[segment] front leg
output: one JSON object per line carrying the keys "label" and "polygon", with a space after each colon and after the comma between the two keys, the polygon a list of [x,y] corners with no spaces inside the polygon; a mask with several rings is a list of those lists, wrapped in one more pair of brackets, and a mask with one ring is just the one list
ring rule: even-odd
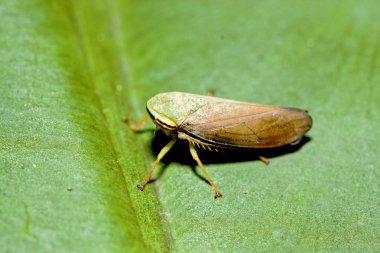
{"label": "front leg", "polygon": [[150,180],[152,175],[155,168],[159,162],[164,156],[171,148],[174,144],[176,141],[176,139],[173,139],[163,148],[162,149],[158,155],[156,160],[153,164],[151,168],[148,173],[148,174],[143,182],[137,185],[138,189],[139,188],[142,192],[145,186]]}

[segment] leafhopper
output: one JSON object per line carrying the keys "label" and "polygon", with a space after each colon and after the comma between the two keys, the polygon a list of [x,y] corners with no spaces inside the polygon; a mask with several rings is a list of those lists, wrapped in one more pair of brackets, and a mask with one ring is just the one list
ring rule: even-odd
{"label": "leafhopper", "polygon": [[[312,119],[308,112],[302,109],[281,107],[277,106],[251,103],[179,92],[170,92],[159,94],[149,99],[146,106],[148,113],[137,125],[133,124],[127,119],[128,123],[133,130],[138,131],[149,117],[166,135],[171,136],[171,141],[161,150],[146,177],[137,187],[142,191],[150,180],[153,172],[159,162],[172,147],[179,138],[188,142],[192,158],[196,161],[215,193],[215,198],[221,198],[222,195],[204,167],[196,151],[196,147],[217,151],[221,149],[242,149],[273,148],[288,145],[293,145],[298,143],[312,126]],[[266,158],[258,156],[267,165],[269,162]]]}

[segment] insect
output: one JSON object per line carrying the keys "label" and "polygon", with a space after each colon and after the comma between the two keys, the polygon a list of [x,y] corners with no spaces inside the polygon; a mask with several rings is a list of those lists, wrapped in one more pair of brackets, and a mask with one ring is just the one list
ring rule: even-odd
{"label": "insect", "polygon": [[[127,122],[133,130],[138,131],[150,116],[154,123],[167,135],[171,136],[171,141],[161,150],[143,182],[136,186],[142,191],[149,181],[156,166],[179,138],[188,142],[191,156],[196,161],[215,193],[215,198],[221,198],[222,195],[204,167],[196,151],[196,147],[217,151],[221,149],[238,149],[273,148],[289,144],[293,145],[298,143],[306,132],[312,127],[312,119],[308,112],[301,109],[251,103],[179,92],[159,93],[150,99],[146,105],[148,113],[136,126],[127,118]],[[269,164],[268,160],[264,157],[258,156],[264,163]]]}

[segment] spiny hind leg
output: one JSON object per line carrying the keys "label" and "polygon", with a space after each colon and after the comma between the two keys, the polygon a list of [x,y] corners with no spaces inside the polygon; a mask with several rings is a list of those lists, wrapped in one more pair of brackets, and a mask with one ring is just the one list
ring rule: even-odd
{"label": "spiny hind leg", "polygon": [[189,142],[189,144],[190,152],[193,158],[197,163],[201,169],[206,178],[210,184],[215,193],[215,199],[223,197],[222,196],[222,195],[209,175],[201,162],[199,158],[196,150],[193,144]]}
{"label": "spiny hind leg", "polygon": [[269,159],[266,158],[262,156],[258,155],[258,158],[267,165],[270,163]]}

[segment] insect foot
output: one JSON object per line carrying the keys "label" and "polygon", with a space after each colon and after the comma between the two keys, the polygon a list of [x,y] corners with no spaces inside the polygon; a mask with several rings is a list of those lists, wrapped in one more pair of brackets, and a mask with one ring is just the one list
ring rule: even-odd
{"label": "insect foot", "polygon": [[217,199],[223,198],[221,197],[223,196],[218,190],[215,194],[214,198]]}
{"label": "insect foot", "polygon": [[138,184],[137,187],[139,189],[142,191],[144,190],[145,185],[141,184]]}

